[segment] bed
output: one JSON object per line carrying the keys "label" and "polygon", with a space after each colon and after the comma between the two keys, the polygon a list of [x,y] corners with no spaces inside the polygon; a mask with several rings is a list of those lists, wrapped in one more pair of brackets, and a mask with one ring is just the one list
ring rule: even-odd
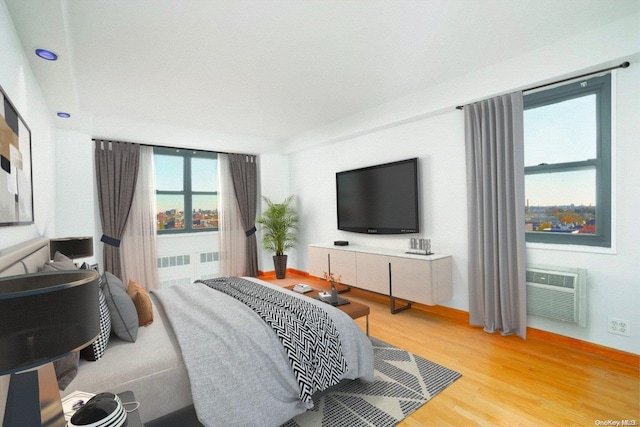
{"label": "bed", "polygon": [[[202,283],[194,283],[182,289],[167,289],[151,293],[154,320],[151,325],[139,328],[135,344],[112,337],[102,358],[95,362],[81,361],[77,375],[61,395],[66,395],[76,390],[96,393],[104,391],[119,392],[132,390],[140,404],[142,422],[148,422],[194,405],[201,422],[206,425],[253,425],[276,426],[307,410],[312,404],[301,397],[300,381],[291,368],[291,356],[268,324],[244,304],[231,296],[212,289]],[[360,378],[366,381],[373,381],[373,353],[370,341],[355,323],[344,313],[330,306],[254,278],[245,278],[251,282],[298,300],[304,300],[321,309],[336,327],[340,340],[341,349],[347,368],[339,379],[346,380]],[[48,239],[40,238],[0,251],[0,277],[37,271],[49,258]],[[6,396],[7,377],[0,379],[0,397]]]}

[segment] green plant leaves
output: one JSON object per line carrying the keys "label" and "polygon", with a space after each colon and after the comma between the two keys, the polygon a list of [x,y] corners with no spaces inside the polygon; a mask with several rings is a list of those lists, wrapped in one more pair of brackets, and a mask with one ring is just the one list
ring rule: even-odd
{"label": "green plant leaves", "polygon": [[299,217],[295,210],[291,205],[293,200],[293,196],[289,196],[281,203],[275,203],[266,197],[262,198],[267,204],[267,208],[256,221],[256,222],[262,226],[263,236],[262,244],[264,249],[274,252],[277,255],[283,255],[286,250],[295,247],[297,226]]}

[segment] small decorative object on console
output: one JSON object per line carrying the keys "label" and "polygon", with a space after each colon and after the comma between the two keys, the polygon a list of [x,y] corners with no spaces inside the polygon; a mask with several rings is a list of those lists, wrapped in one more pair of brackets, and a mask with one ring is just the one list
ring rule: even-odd
{"label": "small decorative object on console", "polygon": [[309,285],[303,284],[298,284],[294,286],[293,290],[296,292],[303,293],[307,293],[312,291],[312,289]]}
{"label": "small decorative object on console", "polygon": [[431,248],[431,239],[425,238],[419,238],[412,237],[410,240],[410,249],[406,252],[412,254],[428,255],[432,255]]}
{"label": "small decorative object on console", "polygon": [[336,280],[333,273],[330,273],[324,272],[324,279],[329,282],[330,282],[331,286],[331,296],[329,302],[333,304],[337,303],[338,301],[338,294],[336,286],[336,282],[340,283],[341,278],[341,274]]}

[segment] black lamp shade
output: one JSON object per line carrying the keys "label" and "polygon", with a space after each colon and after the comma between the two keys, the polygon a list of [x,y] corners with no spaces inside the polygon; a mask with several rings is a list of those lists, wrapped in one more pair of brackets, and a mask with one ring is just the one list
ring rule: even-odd
{"label": "black lamp shade", "polygon": [[71,259],[75,259],[89,257],[93,256],[93,238],[89,236],[87,237],[78,237],[56,238],[50,239],[50,259],[54,259],[55,252],[59,252]]}
{"label": "black lamp shade", "polygon": [[82,348],[93,341],[100,333],[98,295],[98,273],[90,270],[45,272],[0,278],[0,376],[21,371],[48,363],[70,352]]}

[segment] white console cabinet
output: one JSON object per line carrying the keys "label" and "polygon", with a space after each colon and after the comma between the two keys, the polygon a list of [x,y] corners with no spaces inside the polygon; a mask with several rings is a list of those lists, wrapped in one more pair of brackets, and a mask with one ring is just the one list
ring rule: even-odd
{"label": "white console cabinet", "polygon": [[356,271],[354,267],[356,264],[356,255],[354,252],[338,250],[334,250],[330,248],[322,248],[311,246],[309,248],[309,273],[314,276],[323,278],[324,273],[334,273],[336,277],[341,275],[341,283],[350,284],[356,282]]}
{"label": "white console cabinet", "polygon": [[[391,296],[391,312],[396,312],[410,307],[411,301],[429,305],[435,305],[452,298],[452,289],[451,256],[442,254],[424,255],[408,254],[404,252],[352,245],[343,247],[330,245],[315,244],[309,246],[309,274],[322,278],[324,272],[330,272],[337,276],[341,275],[343,284],[386,295]],[[395,297],[409,302],[406,306],[395,308]]]}

